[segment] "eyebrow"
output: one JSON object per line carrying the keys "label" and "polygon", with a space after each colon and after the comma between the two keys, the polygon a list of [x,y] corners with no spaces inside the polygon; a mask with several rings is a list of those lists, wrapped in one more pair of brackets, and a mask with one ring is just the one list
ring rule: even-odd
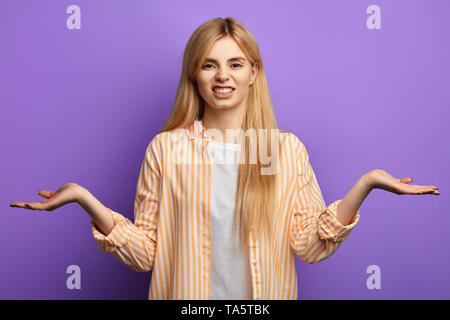
{"label": "eyebrow", "polygon": [[[245,62],[246,59],[244,57],[238,56],[240,57],[234,57],[227,60],[230,61],[236,61],[241,60]],[[213,62],[217,63],[218,61],[214,59],[210,58],[206,58],[205,61],[206,62]]]}

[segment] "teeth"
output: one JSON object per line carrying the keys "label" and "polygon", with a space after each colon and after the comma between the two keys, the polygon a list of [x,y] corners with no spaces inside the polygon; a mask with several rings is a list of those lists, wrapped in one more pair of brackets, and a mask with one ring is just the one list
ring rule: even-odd
{"label": "teeth", "polygon": [[215,93],[216,92],[223,93],[227,93],[233,91],[233,89],[229,88],[221,89],[223,88],[214,88]]}

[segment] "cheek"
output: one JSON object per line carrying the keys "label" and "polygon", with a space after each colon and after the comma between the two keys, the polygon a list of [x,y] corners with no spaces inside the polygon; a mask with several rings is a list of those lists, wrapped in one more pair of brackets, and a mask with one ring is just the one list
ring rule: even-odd
{"label": "cheek", "polygon": [[208,90],[209,84],[208,84],[202,79],[197,79],[197,85],[199,92],[203,95],[208,92]]}
{"label": "cheek", "polygon": [[244,75],[240,75],[234,79],[236,79],[236,82],[239,87],[239,88],[244,89],[248,87],[250,82],[251,78],[249,74],[242,74]]}

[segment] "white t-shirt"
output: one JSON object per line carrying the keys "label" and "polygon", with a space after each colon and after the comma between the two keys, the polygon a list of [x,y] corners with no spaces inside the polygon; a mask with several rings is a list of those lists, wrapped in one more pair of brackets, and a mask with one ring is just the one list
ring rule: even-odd
{"label": "white t-shirt", "polygon": [[240,144],[223,143],[210,139],[208,146],[211,157],[212,164],[212,194],[211,235],[212,239],[211,256],[210,294],[209,299],[214,300],[252,300],[252,289],[248,245],[244,245],[239,240],[239,228],[235,231],[238,238],[237,246],[233,247],[233,225],[235,202],[235,198],[237,187],[238,162],[240,149]]}

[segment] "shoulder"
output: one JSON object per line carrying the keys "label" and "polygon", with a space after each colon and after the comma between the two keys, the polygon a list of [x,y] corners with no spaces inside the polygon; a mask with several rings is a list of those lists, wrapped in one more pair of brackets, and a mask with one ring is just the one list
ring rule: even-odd
{"label": "shoulder", "polygon": [[304,145],[301,140],[295,133],[288,131],[280,129],[280,136],[281,144],[287,148],[292,149],[293,149],[296,154],[299,154],[304,147]]}
{"label": "shoulder", "polygon": [[157,152],[162,155],[181,143],[182,145],[190,141],[189,135],[189,131],[183,128],[170,129],[172,130],[163,131],[157,134],[152,138],[148,144],[147,151],[152,152]]}
{"label": "shoulder", "polygon": [[170,130],[164,131],[158,133],[150,140],[149,145],[156,146],[160,147],[176,140],[182,138],[187,138],[188,136],[186,129],[174,129]]}
{"label": "shoulder", "polygon": [[147,157],[155,159],[158,162],[162,159],[163,155],[165,140],[169,138],[170,138],[168,132],[161,132],[155,135],[154,135],[148,143],[147,146],[145,153]]}

